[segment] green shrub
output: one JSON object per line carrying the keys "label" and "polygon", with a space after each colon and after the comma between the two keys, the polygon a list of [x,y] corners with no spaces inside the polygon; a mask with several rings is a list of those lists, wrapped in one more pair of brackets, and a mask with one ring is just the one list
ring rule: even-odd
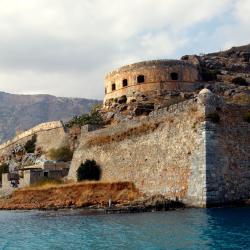
{"label": "green shrub", "polygon": [[31,139],[27,141],[24,147],[27,153],[33,153],[35,152],[37,137],[36,133],[35,135],[33,135]]}
{"label": "green shrub", "polygon": [[101,169],[99,165],[98,166],[95,160],[86,160],[85,162],[81,164],[77,171],[77,179],[78,181],[89,180],[100,180],[101,176]]}
{"label": "green shrub", "polygon": [[241,77],[237,77],[233,79],[232,82],[233,83],[237,85],[244,86],[248,86],[248,84],[246,80],[247,79],[245,79]]}
{"label": "green shrub", "polygon": [[214,123],[219,123],[220,121],[220,117],[218,113],[210,113],[212,114],[208,114],[206,117],[207,119]]}
{"label": "green shrub", "polygon": [[2,182],[2,174],[5,173],[9,173],[9,165],[5,163],[4,162],[1,166],[0,164],[0,179]]}
{"label": "green shrub", "polygon": [[50,150],[49,149],[48,155],[51,160],[61,161],[68,162],[66,161],[71,161],[73,156],[73,152],[71,151],[69,147],[65,146],[63,147],[62,147],[55,149],[54,148]]}
{"label": "green shrub", "polygon": [[250,122],[250,111],[248,112],[246,112],[243,117],[244,121],[248,122],[249,124]]}
{"label": "green shrub", "polygon": [[89,114],[84,114],[79,116],[75,116],[69,121],[64,125],[69,128],[70,128],[74,126],[79,126],[79,127],[83,126],[87,124],[94,125],[100,125],[100,127],[103,123],[103,120],[100,114],[97,110],[97,108],[100,106],[95,106],[91,111]]}
{"label": "green shrub", "polygon": [[96,104],[92,105],[91,109],[89,110],[91,110],[90,113],[92,113],[96,112],[102,108],[102,104]]}

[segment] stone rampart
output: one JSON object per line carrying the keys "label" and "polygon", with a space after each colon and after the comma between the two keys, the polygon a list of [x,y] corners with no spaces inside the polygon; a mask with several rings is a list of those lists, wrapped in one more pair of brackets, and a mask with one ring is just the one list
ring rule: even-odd
{"label": "stone rampart", "polygon": [[250,111],[250,107],[225,104],[222,99],[207,90],[202,90],[197,98],[162,109],[151,113],[149,117],[135,119],[99,130],[90,132],[83,129],[82,137],[79,146],[74,154],[69,174],[69,179],[76,179],[76,171],[82,162],[88,159],[94,159],[103,168],[102,180],[109,181],[132,181],[140,191],[146,194],[163,194],[167,197],[173,199],[177,198],[190,206],[202,207],[237,202],[250,198],[250,142],[249,138],[250,130],[250,124],[243,119],[245,113]]}
{"label": "stone rampart", "polygon": [[217,124],[209,122],[206,123],[206,182],[207,204],[209,205],[226,204],[241,201],[250,198],[250,137],[249,139],[250,131],[250,124],[243,119],[245,113],[250,111],[250,106],[224,105],[221,111],[217,111],[221,121]]}
{"label": "stone rampart", "polygon": [[205,193],[202,192],[205,185],[204,163],[205,154],[204,149],[204,108],[198,105],[197,100],[190,100],[158,111],[152,112],[149,117],[142,119],[136,119],[100,130],[82,134],[81,142],[74,155],[69,175],[69,179],[76,179],[76,171],[80,164],[87,159],[94,159],[102,168],[103,173],[102,178],[103,181],[122,181],[128,180],[134,182],[141,192],[148,194],[156,194],[161,193],[172,199],[179,199],[189,204],[193,204],[201,206],[205,205]]}
{"label": "stone rampart", "polygon": [[20,134],[0,145],[0,155],[4,155],[9,153],[17,144],[24,145],[27,141],[31,139],[34,134],[38,135],[37,136],[37,146],[41,147],[46,150],[50,150],[49,149],[54,147],[55,148],[59,147],[61,144],[65,143],[66,139],[67,136],[63,125],[61,121],[52,121],[54,122],[49,122],[40,124]]}

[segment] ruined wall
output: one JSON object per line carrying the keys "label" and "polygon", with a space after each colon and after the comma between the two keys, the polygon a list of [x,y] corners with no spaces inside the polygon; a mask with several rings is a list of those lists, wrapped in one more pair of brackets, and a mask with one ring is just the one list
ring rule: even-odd
{"label": "ruined wall", "polygon": [[185,102],[174,105],[168,108],[151,113],[150,117],[139,120],[134,120],[104,129],[83,134],[80,145],[74,154],[69,176],[70,179],[76,179],[76,171],[80,164],[87,159],[94,159],[101,166],[103,173],[102,180],[107,181],[132,181],[141,192],[149,194],[154,194],[161,193],[172,199],[178,198],[183,201],[191,205],[196,205],[203,206],[205,203],[205,195],[203,188],[205,184],[204,163],[204,139],[204,107],[198,104],[196,99]]}
{"label": "ruined wall", "polygon": [[[196,67],[190,63],[185,62],[187,61],[171,60],[158,60],[156,61],[149,61],[138,63],[133,64],[125,66],[108,74],[105,79],[105,92],[104,105],[107,99],[108,100],[112,98],[117,98],[123,95],[132,96],[139,92],[139,93],[152,94],[160,94],[168,90],[190,91],[194,91],[196,87],[196,82],[199,78],[198,72]],[[144,76],[144,83],[137,83],[137,78],[140,74]],[[178,73],[178,79],[174,80],[171,77],[171,73]],[[127,82],[126,86],[123,85],[123,80],[126,80]],[[112,89],[112,84],[115,84],[115,90]]]}
{"label": "ruined wall", "polygon": [[2,156],[7,154],[13,150],[14,146],[18,144],[23,145],[29,140],[30,140],[35,133],[37,136],[37,140],[36,145],[47,151],[52,148],[57,148],[63,145],[67,142],[67,134],[65,131],[63,124],[59,121],[57,121],[53,122],[43,123],[37,126],[18,135],[12,139],[0,145],[0,155]]}

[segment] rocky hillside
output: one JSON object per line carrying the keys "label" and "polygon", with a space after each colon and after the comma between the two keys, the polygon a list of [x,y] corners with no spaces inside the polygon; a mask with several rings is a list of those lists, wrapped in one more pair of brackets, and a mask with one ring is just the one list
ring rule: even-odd
{"label": "rocky hillside", "polygon": [[182,60],[186,60],[190,61],[196,65],[200,72],[201,79],[203,83],[203,87],[207,87],[213,92],[223,97],[226,102],[233,103],[241,105],[250,105],[250,44],[242,46],[234,47],[228,50],[202,55],[187,55],[182,57]]}
{"label": "rocky hillside", "polygon": [[186,55],[181,58],[194,64],[199,71],[200,76],[200,80],[197,84],[195,92],[183,92],[176,90],[168,91],[160,95],[159,94],[147,96],[143,93],[137,93],[134,99],[127,100],[126,96],[122,96],[116,100],[112,100],[107,110],[103,110],[104,121],[111,124],[126,120],[131,119],[135,116],[148,115],[151,111],[170,106],[194,97],[198,94],[201,89],[207,88],[217,95],[223,97],[224,101],[228,103],[232,103],[240,105],[245,105],[250,106],[250,44],[238,47],[234,47],[228,50],[204,55]]}
{"label": "rocky hillside", "polygon": [[92,105],[99,103],[99,101],[95,100],[91,100],[80,98],[65,98],[57,97],[49,95],[19,95],[11,94],[0,92],[0,143],[14,136],[16,132],[26,130],[38,124],[49,121],[58,120],[66,121],[72,118],[73,116],[88,112]]}
{"label": "rocky hillside", "polygon": [[[232,47],[231,49],[224,51],[202,55],[196,56],[198,55],[187,55],[182,57],[182,60],[188,60],[197,65],[200,70],[202,80],[207,81],[218,81],[226,83],[235,83],[240,85],[247,86],[250,82],[250,44],[246,45],[237,47]],[[236,76],[238,79],[239,77],[243,79],[243,81],[239,81],[235,80]]]}

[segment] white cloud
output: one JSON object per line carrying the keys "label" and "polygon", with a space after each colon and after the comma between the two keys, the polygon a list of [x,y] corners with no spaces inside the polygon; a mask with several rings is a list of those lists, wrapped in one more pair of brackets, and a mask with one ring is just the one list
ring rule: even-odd
{"label": "white cloud", "polygon": [[[174,0],[73,0],[62,0],[58,1],[48,0],[0,0],[0,90],[22,93],[47,93],[64,96],[78,96],[94,98],[101,98],[103,91],[103,80],[105,72],[126,63],[131,63],[138,60],[157,58],[175,57],[179,51],[196,45],[200,42],[195,40],[196,35],[208,36],[216,40],[219,48],[221,43],[225,46],[227,41],[240,43],[250,37],[249,31],[241,33],[243,28],[249,27],[249,1],[245,0]],[[238,39],[232,39],[231,31],[237,32],[236,25],[228,25],[224,23],[214,28],[214,32],[203,30],[203,25],[227,14],[229,9],[232,9],[232,18],[236,19],[239,30]],[[195,36],[193,29],[197,29]]]}
{"label": "white cloud", "polygon": [[250,10],[250,1],[248,0],[237,0],[231,9],[231,12],[227,22],[223,25],[217,27],[216,32],[215,31],[213,38],[218,42],[216,43],[221,44],[221,48],[224,49],[228,49],[233,46],[238,46],[250,43],[250,14],[249,16]]}

